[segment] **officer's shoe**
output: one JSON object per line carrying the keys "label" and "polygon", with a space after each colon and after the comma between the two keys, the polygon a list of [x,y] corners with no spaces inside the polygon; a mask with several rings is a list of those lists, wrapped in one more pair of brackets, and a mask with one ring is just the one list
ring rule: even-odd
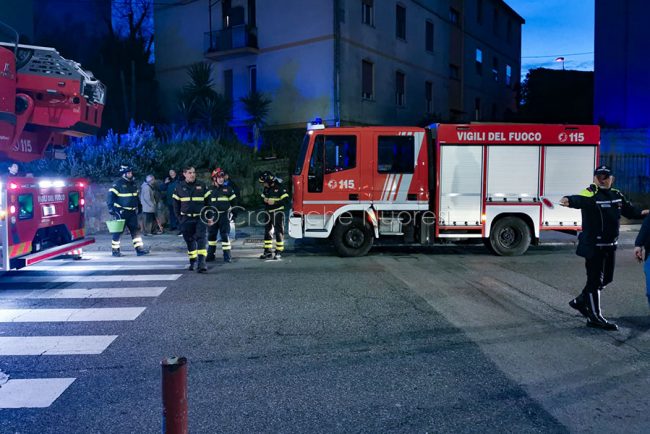
{"label": "officer's shoe", "polygon": [[201,255],[198,260],[198,267],[197,269],[198,273],[205,273],[208,271],[207,268],[205,261],[205,257]]}
{"label": "officer's shoe", "polygon": [[607,321],[604,317],[600,316],[595,318],[597,319],[592,318],[588,318],[587,322],[587,326],[590,327],[604,329],[602,330],[614,331],[618,330],[617,324]]}
{"label": "officer's shoe", "polygon": [[189,271],[194,271],[195,267],[196,261],[195,259],[191,260],[190,259],[190,264],[188,268]]}
{"label": "officer's shoe", "polygon": [[230,263],[232,262],[231,255],[229,251],[224,251],[223,255],[224,263]]}
{"label": "officer's shoe", "polygon": [[263,254],[258,257],[261,259],[271,259],[273,258],[273,254],[270,252],[264,252]]}
{"label": "officer's shoe", "polygon": [[282,258],[282,254],[280,252],[276,252],[273,258],[275,260],[280,260]]}
{"label": "officer's shoe", "polygon": [[112,249],[112,256],[115,257],[120,257],[124,256],[120,251],[120,249]]}
{"label": "officer's shoe", "polygon": [[569,302],[569,306],[577,311],[586,318],[590,317],[589,316],[589,310],[582,297],[583,296],[579,296]]}
{"label": "officer's shoe", "polygon": [[142,256],[146,255],[150,253],[149,249],[139,248],[135,250],[137,251],[136,252],[137,256]]}
{"label": "officer's shoe", "polygon": [[206,262],[214,262],[216,259],[216,257],[214,253],[208,253],[207,257],[206,258]]}

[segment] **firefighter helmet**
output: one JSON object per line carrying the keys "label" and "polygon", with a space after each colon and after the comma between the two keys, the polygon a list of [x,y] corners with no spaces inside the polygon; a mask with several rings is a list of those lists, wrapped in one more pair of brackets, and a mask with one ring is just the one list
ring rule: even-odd
{"label": "firefighter helmet", "polygon": [[225,175],[225,171],[219,167],[218,167],[212,171],[211,176],[212,179],[216,179],[218,177],[224,177]]}
{"label": "firefighter helmet", "polygon": [[260,174],[258,181],[261,183],[270,183],[274,182],[276,178],[271,171],[265,171]]}
{"label": "firefighter helmet", "polygon": [[119,170],[120,174],[124,175],[125,174],[133,171],[133,168],[129,165],[122,164],[124,165],[120,165],[120,169]]}

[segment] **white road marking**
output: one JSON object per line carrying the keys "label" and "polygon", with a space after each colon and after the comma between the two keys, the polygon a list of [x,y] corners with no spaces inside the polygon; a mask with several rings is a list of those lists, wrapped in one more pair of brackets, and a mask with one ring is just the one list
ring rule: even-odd
{"label": "white road marking", "polygon": [[122,298],[145,297],[158,297],[167,287],[128,287],[126,288],[80,288],[30,289],[22,289],[0,290],[0,299],[75,299],[98,298]]}
{"label": "white road marking", "polygon": [[50,406],[75,380],[75,378],[51,378],[47,379],[11,379],[0,386],[0,409],[17,408],[45,408]]}
{"label": "white road marking", "polygon": [[74,283],[97,282],[111,282],[134,281],[167,281],[176,280],[182,276],[182,274],[150,274],[146,275],[81,275],[59,276],[25,276],[13,275],[2,277],[0,282],[13,283],[11,282],[37,283],[41,282],[48,283],[60,283],[65,282]]}
{"label": "white road marking", "polygon": [[147,308],[143,307],[130,307],[126,308],[90,308],[68,309],[0,309],[0,323],[5,322],[64,322],[87,321],[125,321],[134,320]]}
{"label": "white road marking", "polygon": [[79,265],[45,265],[31,266],[25,270],[29,271],[48,271],[56,273],[61,272],[95,271],[136,270],[151,270],[174,269],[178,269],[184,267],[185,263],[179,263],[177,265],[173,264],[123,264],[119,265],[97,264],[93,265],[89,264]]}
{"label": "white road marking", "polygon": [[18,337],[0,337],[0,356],[19,356],[42,355],[65,355],[100,354],[117,338],[117,335],[98,335],[96,336],[40,336]]}

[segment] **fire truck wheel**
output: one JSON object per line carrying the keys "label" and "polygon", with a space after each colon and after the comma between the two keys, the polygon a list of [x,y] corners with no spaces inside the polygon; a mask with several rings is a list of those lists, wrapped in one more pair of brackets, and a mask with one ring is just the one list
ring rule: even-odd
{"label": "fire truck wheel", "polygon": [[337,223],[333,231],[332,236],[335,247],[339,255],[343,257],[353,257],[366,255],[372,246],[374,238],[371,228],[361,219],[354,219],[350,224]]}
{"label": "fire truck wheel", "polygon": [[499,219],[492,228],[489,240],[492,249],[494,253],[500,256],[516,256],[521,255],[526,252],[531,242],[531,236],[529,227],[521,218],[509,216]]}

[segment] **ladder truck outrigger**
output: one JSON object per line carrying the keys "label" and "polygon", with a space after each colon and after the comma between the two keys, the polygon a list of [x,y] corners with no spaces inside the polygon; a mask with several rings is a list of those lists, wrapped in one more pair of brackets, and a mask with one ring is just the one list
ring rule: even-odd
{"label": "ladder truck outrigger", "polygon": [[481,240],[494,254],[507,256],[524,254],[531,244],[538,244],[541,231],[559,231],[575,234],[581,230],[581,211],[556,205],[562,196],[580,191],[592,182],[593,171],[599,159],[600,128],[593,125],[508,124],[504,123],[434,124],[425,128],[392,126],[348,127],[326,127],[320,119],[309,123],[293,176],[293,206],[289,216],[289,234],[294,238],[330,238],[341,256],[358,256],[367,254],[374,242],[397,245],[432,245],[471,239]]}
{"label": "ladder truck outrigger", "polygon": [[[105,86],[88,71],[83,70],[78,63],[64,58],[53,48],[18,44],[18,34],[11,28],[0,22],[0,27],[9,29],[16,36],[11,43],[0,42],[0,161],[30,162],[42,158],[61,158],[70,137],[81,137],[94,134],[99,130],[105,99]],[[79,258],[83,247],[94,242],[94,238],[86,237],[84,220],[86,180],[78,178],[59,179],[27,176],[12,176],[5,172],[0,177],[0,272],[23,267],[67,253]]]}

